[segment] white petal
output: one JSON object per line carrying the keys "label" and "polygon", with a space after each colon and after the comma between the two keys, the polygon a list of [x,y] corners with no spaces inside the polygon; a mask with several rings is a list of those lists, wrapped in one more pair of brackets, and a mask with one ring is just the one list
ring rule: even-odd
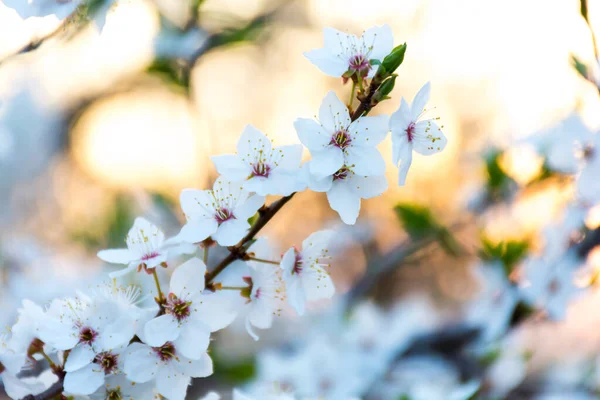
{"label": "white petal", "polygon": [[303,145],[307,147],[311,151],[317,151],[328,145],[330,143],[332,136],[332,132],[327,131],[318,123],[311,119],[299,118],[293,123],[299,139]]}
{"label": "white petal", "polygon": [[197,243],[202,241],[216,232],[218,228],[218,222],[213,218],[207,219],[201,218],[190,220],[183,226],[179,235],[177,236],[181,239],[186,241],[190,243]]}
{"label": "white petal", "polygon": [[323,255],[326,251],[336,233],[331,230],[321,230],[313,233],[302,242],[302,253],[303,257],[307,259],[316,260]]}
{"label": "white petal", "polygon": [[190,259],[175,269],[171,277],[169,291],[181,298],[186,298],[192,295],[198,294],[204,290],[206,267],[203,261],[195,257]]}
{"label": "white petal", "polygon": [[81,368],[91,363],[95,357],[95,353],[90,346],[81,344],[74,347],[70,352],[64,367],[65,371],[70,372]]}
{"label": "white petal", "polygon": [[81,395],[88,395],[93,393],[104,383],[105,375],[104,371],[98,366],[94,364],[88,364],[87,366],[78,370],[71,372],[67,372],[64,381],[64,390],[70,394]]}
{"label": "white petal", "polygon": [[287,274],[291,274],[292,271],[295,265],[295,261],[296,259],[295,254],[295,250],[294,248],[290,248],[284,254],[280,263],[280,267],[286,274],[284,274],[284,279]]}
{"label": "white petal", "polygon": [[362,39],[367,47],[372,46],[372,49],[369,56],[370,59],[374,59],[382,61],[393,50],[394,42],[392,29],[387,23],[380,27],[373,27],[364,32],[362,36]]}
{"label": "white petal", "polygon": [[351,123],[351,121],[348,108],[336,95],[334,91],[329,91],[323,100],[319,110],[319,121],[326,131],[330,132],[332,134],[341,129],[346,129]]}
{"label": "white petal", "polygon": [[260,338],[255,332],[253,328],[249,318],[247,316],[245,319],[245,327],[248,334],[256,341],[258,341]]}
{"label": "white petal", "polygon": [[394,142],[394,133],[396,136],[396,138],[400,138],[406,135],[406,130],[411,122],[416,122],[412,118],[411,108],[402,96],[400,108],[391,115],[389,125],[392,132],[392,142]]}
{"label": "white petal", "polygon": [[153,347],[161,346],[168,341],[173,341],[179,336],[180,332],[179,324],[176,318],[172,315],[166,314],[167,315],[162,315],[149,321],[145,324],[144,331],[145,339],[147,344]]}
{"label": "white petal", "polygon": [[255,399],[243,393],[237,389],[234,389],[233,392],[233,400],[255,400]]}
{"label": "white petal", "polygon": [[251,170],[248,164],[244,163],[239,156],[231,154],[225,154],[227,155],[212,156],[211,159],[213,162],[218,173],[223,176],[232,181],[243,181],[251,174]]}
{"label": "white petal", "polygon": [[423,121],[415,124],[415,132],[413,135],[412,145],[414,150],[418,153],[424,155],[430,155],[441,152],[447,146],[447,139],[439,127],[435,123],[428,121]]}
{"label": "white petal", "polygon": [[299,315],[303,315],[305,311],[305,307],[306,299],[301,283],[299,279],[294,279],[286,282],[286,294],[288,302],[296,311]]}
{"label": "white petal", "polygon": [[365,177],[354,175],[351,181],[353,185],[350,187],[355,195],[363,199],[367,199],[381,195],[386,190],[388,186],[387,179],[383,176],[373,176]]}
{"label": "white petal", "polygon": [[199,359],[208,348],[210,340],[210,328],[199,320],[190,319],[183,324],[179,338],[174,343],[176,348],[183,356],[193,360]]}
{"label": "white petal", "polygon": [[209,392],[203,397],[199,400],[219,400],[222,398],[215,392]]}
{"label": "white petal", "polygon": [[22,381],[17,377],[5,372],[0,375],[0,379],[4,385],[4,390],[8,396],[12,399],[21,399],[31,394],[38,393],[42,392],[44,389],[43,385],[37,384],[30,384]]}
{"label": "white petal", "polygon": [[235,217],[239,219],[246,220],[250,218],[264,205],[265,201],[265,197],[258,195],[252,195],[246,199],[243,203],[239,204],[233,211]]}
{"label": "white petal", "polygon": [[300,172],[300,179],[312,190],[316,192],[327,192],[331,188],[333,180],[331,176],[326,176],[322,178],[317,177],[310,172],[310,168],[311,160],[302,165]]}
{"label": "white petal", "polygon": [[348,130],[352,136],[353,144],[364,146],[376,146],[384,140],[389,130],[389,117],[385,114],[375,116],[368,116],[359,118],[351,124]]}
{"label": "white petal", "polygon": [[253,325],[261,329],[267,329],[271,327],[273,319],[273,314],[274,310],[267,305],[266,301],[254,300],[250,307],[250,310],[247,317],[251,323]]}
{"label": "white petal", "polygon": [[188,219],[205,218],[212,218],[214,213],[213,200],[210,190],[183,189],[180,195],[180,204],[184,213]]}
{"label": "white petal", "polygon": [[250,227],[250,224],[245,220],[235,219],[231,219],[221,223],[217,231],[212,237],[222,246],[231,246],[237,244],[244,236]]}
{"label": "white petal", "polygon": [[306,268],[302,272],[302,284],[306,298],[309,301],[321,299],[329,299],[335,294],[335,287],[328,273],[319,265],[314,264]]}
{"label": "white petal", "polygon": [[190,377],[178,372],[171,368],[164,368],[157,374],[156,381],[156,388],[158,392],[169,400],[185,400],[188,387],[190,383]]}
{"label": "white petal", "polygon": [[340,148],[333,146],[329,146],[318,152],[313,152],[309,167],[310,167],[310,173],[319,179],[332,175],[340,169],[341,169],[344,164],[344,156],[342,151]]}
{"label": "white petal", "polygon": [[248,162],[247,158],[261,150],[267,154],[271,152],[271,143],[266,135],[252,125],[246,125],[241,135],[237,145],[237,155]]}
{"label": "white petal", "polygon": [[360,210],[360,198],[353,193],[347,186],[347,184],[342,181],[335,181],[333,184],[331,189],[327,192],[327,197],[330,205],[333,210],[337,211],[344,223],[351,225],[355,224],[357,218]]}
{"label": "white petal", "polygon": [[124,371],[129,379],[134,382],[141,383],[147,382],[155,377],[158,369],[158,358],[150,347],[141,343],[132,343],[125,351]]}
{"label": "white petal", "polygon": [[102,260],[110,263],[123,264],[127,264],[131,261],[136,259],[135,255],[131,253],[128,249],[111,249],[109,250],[102,250],[97,253],[97,256]]}
{"label": "white petal", "polygon": [[406,178],[410,167],[412,163],[412,146],[407,143],[400,147],[399,154],[400,161],[399,170],[399,174],[398,183],[400,186],[404,186],[406,182]]}
{"label": "white petal", "polygon": [[336,56],[326,49],[315,49],[310,51],[303,53],[306,58],[323,72],[328,75],[334,77],[341,77],[349,68],[348,62]]}
{"label": "white petal", "polygon": [[426,104],[430,98],[430,91],[431,87],[428,81],[419,91],[415,96],[411,105],[411,116],[413,121],[417,121],[417,120],[422,113]]}
{"label": "white petal", "polygon": [[365,146],[357,146],[349,149],[346,158],[347,165],[353,165],[352,170],[358,175],[368,176],[375,175],[384,175],[386,166],[385,161],[377,148]]}
{"label": "white petal", "polygon": [[109,350],[124,346],[132,339],[135,334],[136,325],[134,315],[126,314],[115,319],[112,323],[105,326],[98,339],[98,346],[103,350]]}
{"label": "white petal", "polygon": [[208,326],[212,332],[214,332],[224,328],[231,324],[235,318],[237,314],[232,304],[229,304],[224,297],[223,293],[215,293],[205,294],[201,296],[201,301],[195,307],[197,311],[198,318]]}
{"label": "white petal", "polygon": [[205,351],[200,358],[196,360],[191,360],[184,358],[186,357],[181,358],[180,362],[174,365],[176,368],[183,373],[194,378],[201,378],[210,376],[213,372],[213,364],[211,359]]}

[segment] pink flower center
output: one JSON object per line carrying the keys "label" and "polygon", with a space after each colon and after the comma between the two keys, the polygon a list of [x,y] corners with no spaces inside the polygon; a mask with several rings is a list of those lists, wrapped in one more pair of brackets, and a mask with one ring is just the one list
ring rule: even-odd
{"label": "pink flower center", "polygon": [[191,312],[190,307],[192,303],[178,298],[175,294],[169,293],[166,303],[164,307],[166,313],[172,315],[180,322],[184,320],[189,317]]}
{"label": "pink flower center", "polygon": [[271,170],[271,166],[261,161],[259,161],[253,165],[252,174],[253,178],[255,176],[268,178]]}
{"label": "pink flower center", "polygon": [[368,59],[363,55],[362,54],[358,54],[353,56],[352,56],[349,61],[349,69],[358,72],[367,72],[370,70],[371,66]]}
{"label": "pink flower center", "polygon": [[303,268],[303,261],[301,255],[301,254],[296,248],[295,251],[295,261],[294,266],[292,270],[292,274],[298,274],[298,275],[302,272]]}
{"label": "pink flower center", "polygon": [[345,149],[351,144],[352,140],[349,134],[346,130],[341,130],[339,131],[338,131],[333,135],[331,139],[330,144],[343,150]]}
{"label": "pink flower center", "polygon": [[94,342],[98,335],[98,332],[97,332],[93,329],[89,327],[84,327],[80,329],[79,338],[79,343],[90,345]]}
{"label": "pink flower center", "polygon": [[118,368],[118,355],[114,354],[110,352],[103,352],[96,355],[93,362],[98,365],[104,370],[105,374],[110,374],[115,372]]}
{"label": "pink flower center", "polygon": [[166,342],[165,344],[159,347],[153,347],[152,349],[154,350],[155,354],[157,354],[161,361],[165,362],[169,361],[174,358],[175,358],[176,354],[175,345],[171,342]]}
{"label": "pink flower center", "polygon": [[350,172],[350,170],[346,167],[345,166],[333,174],[333,179],[334,181],[339,180],[343,180],[347,178]]}
{"label": "pink flower center", "polygon": [[414,122],[411,122],[406,129],[407,137],[409,142],[412,142],[414,134],[415,126]]}
{"label": "pink flower center", "polygon": [[219,225],[228,220],[235,218],[235,217],[232,212],[232,211],[226,208],[220,208],[216,210],[215,218],[217,221]]}
{"label": "pink flower center", "polygon": [[160,254],[157,252],[151,252],[151,253],[143,255],[141,259],[142,261],[146,261],[154,258],[159,256]]}

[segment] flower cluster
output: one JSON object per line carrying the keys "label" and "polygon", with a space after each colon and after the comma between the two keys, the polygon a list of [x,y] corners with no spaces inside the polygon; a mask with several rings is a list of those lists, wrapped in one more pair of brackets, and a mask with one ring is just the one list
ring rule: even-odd
{"label": "flower cluster", "polygon": [[[19,318],[0,347],[0,373],[8,394],[17,400],[30,394],[76,396],[89,396],[95,399],[146,399],[157,396],[171,400],[184,400],[192,378],[207,377],[213,373],[213,364],[208,352],[212,334],[228,326],[239,316],[243,318],[249,335],[258,341],[257,329],[270,329],[275,316],[288,306],[302,316],[311,302],[332,298],[336,289],[328,271],[331,258],[330,247],[335,235],[332,230],[321,230],[310,235],[297,247],[290,247],[279,256],[267,237],[257,237],[258,232],[294,194],[309,188],[317,192],[325,192],[330,205],[346,224],[355,224],[359,215],[361,200],[381,195],[387,188],[385,160],[377,148],[392,130],[395,164],[401,161],[401,183],[405,180],[413,149],[422,154],[431,154],[442,150],[447,141],[432,119],[420,120],[429,96],[429,83],[418,93],[411,108],[404,102],[391,119],[387,115],[367,116],[372,108],[389,96],[407,45],[394,48],[391,29],[386,25],[368,30],[359,38],[330,29],[325,29],[325,48],[308,52],[305,56],[326,73],[353,82],[350,104],[343,104],[333,91],[325,95],[316,120],[301,118],[293,122],[301,144],[277,146],[260,130],[248,124],[240,136],[235,153],[211,157],[219,176],[210,190],[184,189],[180,196],[180,203],[186,222],[178,234],[168,239],[160,228],[145,218],[136,218],[125,239],[127,248],[103,250],[97,256],[107,263],[126,266],[111,273],[112,282],[69,297],[56,299],[43,307],[26,300],[19,311]],[[26,10],[31,15],[72,13],[80,2],[36,3]],[[55,379],[21,379],[18,372],[36,363],[46,363]],[[138,273],[152,277],[156,290],[119,285],[116,281]],[[215,243],[225,248],[229,254],[219,263],[208,269],[208,251]],[[265,204],[266,196],[284,196],[269,205]],[[302,163],[305,146],[311,154],[311,160]],[[234,399],[250,398],[240,392],[234,392]],[[346,376],[359,378],[360,370]],[[354,110],[354,96],[361,102]],[[284,393],[275,398],[292,398]],[[164,275],[170,275],[168,286]]]}

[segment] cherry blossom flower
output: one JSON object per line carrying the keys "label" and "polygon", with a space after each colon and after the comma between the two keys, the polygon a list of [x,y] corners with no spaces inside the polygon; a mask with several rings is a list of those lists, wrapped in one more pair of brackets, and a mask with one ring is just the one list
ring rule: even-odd
{"label": "cherry blossom flower", "polygon": [[208,347],[210,338],[211,328],[207,325],[201,312],[204,308],[202,304],[203,298],[202,293],[204,289],[206,268],[205,264],[198,258],[192,258],[177,268],[171,277],[170,288],[164,307],[166,313],[145,323],[143,340],[151,346],[158,347],[167,342],[171,342],[178,348],[178,352],[189,359],[197,359],[201,357]]}
{"label": "cherry blossom flower", "polygon": [[25,352],[15,352],[9,345],[10,340],[7,335],[0,335],[0,379],[4,386],[6,392],[12,399],[19,399],[32,393],[35,389],[19,380],[16,376],[24,365],[26,356]]}
{"label": "cherry blossom flower", "polygon": [[400,162],[399,181],[399,185],[403,186],[405,184],[408,171],[412,162],[412,152],[414,151],[423,155],[430,155],[441,152],[445,148],[447,143],[447,139],[435,122],[436,118],[422,119],[426,112],[425,105],[429,101],[430,93],[430,84],[426,83],[415,96],[411,105],[408,104],[404,98],[402,98],[400,108],[390,117],[390,129],[392,132],[393,154],[393,161],[397,166]]}
{"label": "cherry blossom flower", "polygon": [[126,274],[134,270],[140,271],[143,269],[147,272],[160,265],[167,267],[167,260],[171,257],[180,254],[188,254],[195,251],[195,247],[188,244],[182,244],[172,240],[165,241],[165,236],[161,229],[142,217],[135,218],[133,227],[129,231],[126,238],[127,249],[117,249],[103,250],[98,253],[98,257],[106,262],[120,264],[128,264],[127,268],[109,274],[112,279]]}
{"label": "cherry blossom flower", "polygon": [[466,321],[482,328],[481,338],[485,341],[489,341],[494,340],[506,332],[509,327],[510,320],[519,298],[516,288],[511,285],[507,278],[502,264],[498,263],[478,265],[473,269],[474,276],[480,286],[477,295],[466,306]]}
{"label": "cherry blossom flower", "polygon": [[356,174],[367,176],[384,175],[385,171],[385,162],[376,146],[384,140],[389,130],[388,125],[389,119],[387,115],[382,115],[371,117],[361,117],[352,123],[348,109],[344,103],[338,99],[334,92],[330,91],[324,98],[319,110],[319,122],[303,118],[297,119],[294,123],[300,141],[310,150],[312,158],[310,165],[310,172],[319,179],[333,174],[345,165],[350,165]]}
{"label": "cherry blossom flower", "polygon": [[150,383],[137,383],[130,381],[123,373],[119,373],[108,376],[105,380],[105,384],[94,393],[89,396],[90,400],[111,400],[115,399],[124,400],[131,400],[154,399],[154,385]]}
{"label": "cherry blossom flower", "polygon": [[247,125],[244,130],[237,144],[237,154],[229,154],[211,157],[219,174],[234,182],[243,182],[244,189],[250,192],[256,192],[259,196],[274,195],[281,195],[285,196],[304,188],[299,186],[298,176],[303,150],[301,145],[290,145],[273,148],[271,142],[267,136],[251,125]]}
{"label": "cherry blossom flower", "polygon": [[264,197],[257,195],[250,196],[240,183],[233,183],[220,176],[215,182],[212,190],[202,190],[186,189],[182,191],[180,198],[181,206],[187,218],[187,222],[178,237],[190,243],[200,242],[210,236],[223,246],[235,245],[244,235],[250,227],[248,221],[264,203]]}
{"label": "cherry blossom flower", "polygon": [[42,331],[42,340],[60,350],[71,350],[64,366],[66,374],[64,382],[65,390],[71,394],[86,395],[94,393],[105,382],[105,377],[118,373],[122,367],[121,353],[134,335],[137,328],[137,322],[143,314],[133,305],[139,297],[139,289],[131,287],[127,289],[116,289],[112,292],[95,292],[93,297],[82,296],[81,298],[69,299],[53,302],[47,313]]}
{"label": "cherry blossom flower", "polygon": [[378,69],[377,65],[372,65],[370,61],[375,60],[380,62],[393,50],[393,34],[389,25],[386,24],[380,27],[373,27],[364,32],[360,38],[352,34],[347,34],[331,28],[325,28],[323,32],[324,36],[324,47],[304,53],[305,57],[327,75],[335,77],[349,76],[355,74],[364,77],[373,77]]}
{"label": "cherry blossom flower", "polygon": [[381,195],[388,187],[387,181],[384,176],[362,176],[354,172],[351,166],[345,165],[330,175],[319,179],[310,173],[312,160],[303,165],[302,171],[304,179],[306,180],[310,189],[317,192],[326,192],[328,201],[332,209],[337,211],[344,223],[351,225],[355,224],[360,211],[361,199],[367,199]]}
{"label": "cherry blossom flower", "polygon": [[286,291],[288,302],[300,315],[304,314],[306,302],[321,299],[331,298],[335,292],[335,287],[326,269],[329,267],[328,261],[330,257],[327,249],[334,234],[333,231],[326,230],[313,233],[303,241],[301,250],[292,247],[284,254],[280,265],[283,272],[283,279],[286,285]]}
{"label": "cherry blossom flower", "polygon": [[192,360],[182,355],[178,346],[171,342],[167,342],[158,347],[153,347],[140,343],[132,343],[127,349],[125,354],[124,369],[128,379],[137,383],[144,383],[154,380],[158,393],[170,400],[184,400],[191,378],[209,377],[213,372],[212,360],[205,351],[197,360]]}
{"label": "cherry blossom flower", "polygon": [[70,15],[78,7],[82,0],[3,0],[3,4],[13,9],[24,19],[32,17],[42,17],[50,15],[55,15],[58,19],[62,19]]}
{"label": "cherry blossom flower", "polygon": [[523,274],[524,280],[521,290],[521,295],[524,301],[533,306],[538,307],[546,311],[551,318],[559,320],[566,316],[567,308],[571,301],[582,292],[581,288],[577,287],[574,281],[576,269],[581,265],[571,254],[565,254],[562,259],[549,263],[541,259],[531,258],[526,261],[523,266]]}

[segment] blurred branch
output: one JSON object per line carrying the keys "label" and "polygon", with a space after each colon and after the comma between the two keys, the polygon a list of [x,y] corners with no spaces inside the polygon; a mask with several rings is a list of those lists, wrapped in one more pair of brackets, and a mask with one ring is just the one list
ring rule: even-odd
{"label": "blurred branch", "polygon": [[37,38],[35,38],[14,53],[10,54],[0,61],[0,65],[4,63],[13,57],[18,56],[16,55],[27,53],[37,49],[46,41],[55,37],[59,34],[65,30],[67,23],[65,18],[54,30],[44,36]]}
{"label": "blurred branch", "polygon": [[587,0],[580,0],[580,10],[581,14],[585,20],[588,27],[590,31],[591,36],[594,50],[594,54],[597,62],[599,58],[599,52],[595,35],[593,28],[589,20],[588,5]]}

